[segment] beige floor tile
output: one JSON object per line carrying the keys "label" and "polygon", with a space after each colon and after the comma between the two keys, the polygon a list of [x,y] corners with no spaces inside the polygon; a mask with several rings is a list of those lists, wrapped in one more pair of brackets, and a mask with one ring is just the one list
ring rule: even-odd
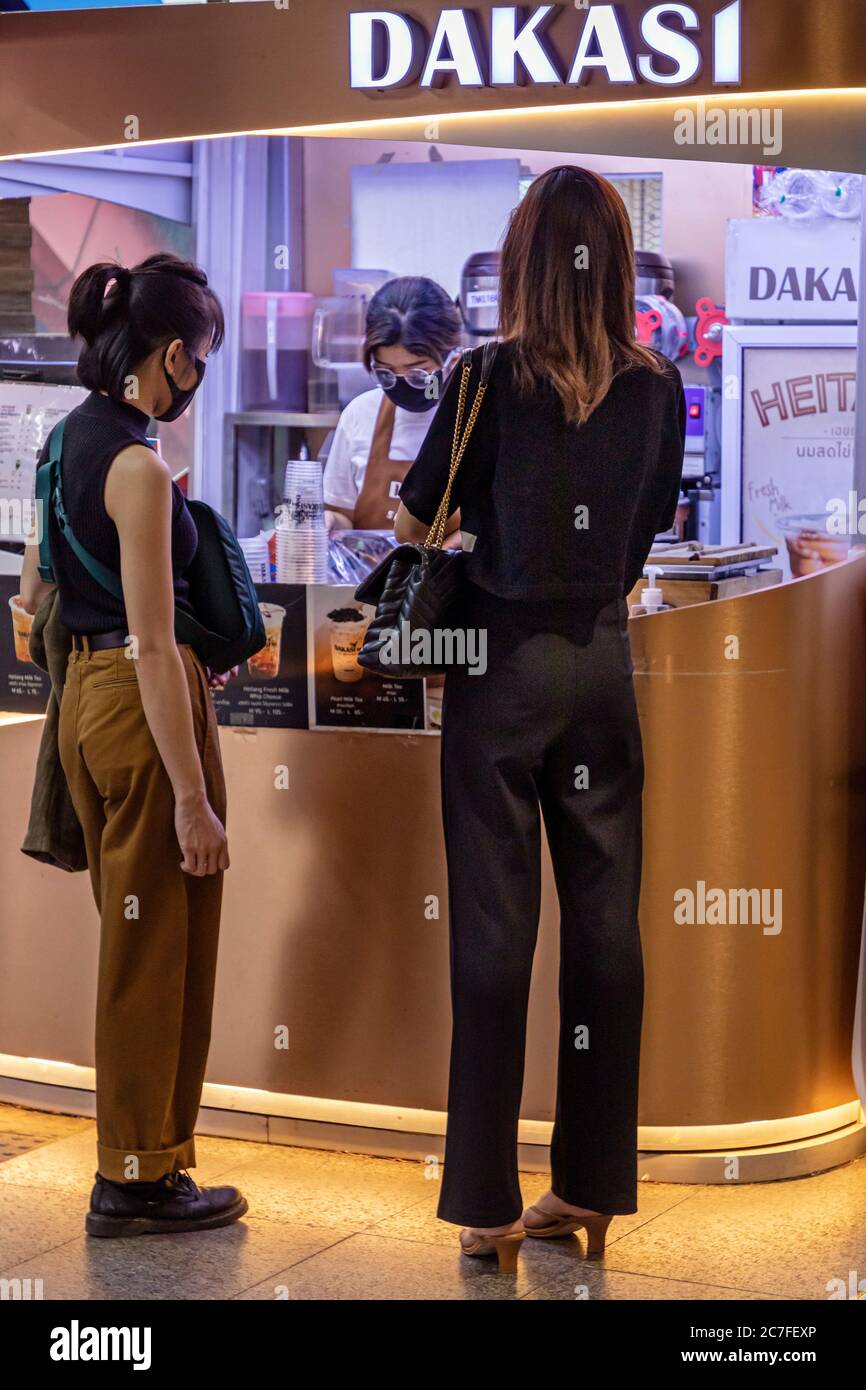
{"label": "beige floor tile", "polygon": [[96,1167],[95,1128],[89,1121],[86,1128],[72,1135],[0,1164],[0,1191],[6,1186],[28,1186],[32,1184],[49,1187],[54,1190],[89,1195]]}
{"label": "beige floor tile", "polygon": [[429,1196],[421,1163],[270,1145],[254,1164],[242,1170],[229,1168],[220,1174],[220,1182],[233,1182],[242,1189],[253,1213],[260,1217],[285,1222],[325,1226],[345,1234],[371,1227],[387,1216],[403,1211]]}
{"label": "beige floor tile", "polygon": [[524,1296],[524,1301],[649,1301],[788,1301],[779,1296],[766,1296],[702,1284],[592,1269],[580,1264],[572,1273],[538,1285]]}
{"label": "beige floor tile", "polygon": [[71,1239],[83,1231],[85,1207],[68,1189],[30,1186],[22,1187],[7,1184],[0,1187],[0,1275],[23,1260],[38,1256]]}
{"label": "beige floor tile", "polygon": [[11,1270],[13,1277],[42,1279],[44,1300],[227,1300],[246,1289],[277,1278],[278,1273],[324,1249],[334,1238],[333,1231],[309,1226],[290,1228],[279,1222],[264,1223],[245,1219],[229,1227],[209,1232],[118,1240],[99,1240],[82,1236],[43,1254],[22,1261]]}
{"label": "beige floor tile", "polygon": [[694,1188],[692,1197],[617,1241],[608,1251],[607,1268],[677,1280],[687,1280],[761,1294],[806,1299],[828,1298],[827,1282],[836,1278],[848,1281],[851,1271],[866,1279],[866,1225],[862,1219],[866,1201],[866,1160],[862,1159],[826,1174],[774,1183]]}
{"label": "beige floor tile", "polygon": [[270,1151],[266,1143],[255,1143],[242,1140],[196,1135],[197,1165],[189,1171],[197,1183],[203,1185],[224,1181],[223,1174],[231,1170],[239,1173],[257,1164]]}
{"label": "beige floor tile", "polygon": [[63,1115],[31,1110],[3,1102],[0,1106],[0,1163],[12,1159],[41,1146],[85,1129],[89,1122],[81,1117]]}
{"label": "beige floor tile", "polygon": [[238,1295],[243,1301],[275,1299],[279,1296],[290,1301],[304,1300],[485,1301],[515,1300],[530,1289],[523,1270],[515,1276],[498,1275],[494,1261],[461,1257],[457,1249],[455,1232],[453,1249],[365,1234],[353,1235]]}

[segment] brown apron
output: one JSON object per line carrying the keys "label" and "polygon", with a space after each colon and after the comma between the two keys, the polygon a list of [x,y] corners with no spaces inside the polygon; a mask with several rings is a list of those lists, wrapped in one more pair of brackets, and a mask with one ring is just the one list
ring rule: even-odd
{"label": "brown apron", "polygon": [[378,412],[362,487],[354,511],[354,528],[359,529],[376,529],[392,531],[399,503],[399,489],[412,464],[412,460],[396,460],[389,456],[394,426],[396,407],[386,394],[384,395]]}

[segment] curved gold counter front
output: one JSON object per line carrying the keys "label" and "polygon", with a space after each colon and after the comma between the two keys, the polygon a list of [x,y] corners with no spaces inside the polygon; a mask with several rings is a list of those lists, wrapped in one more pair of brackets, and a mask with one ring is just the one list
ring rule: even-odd
{"label": "curved gold counter front", "polygon": [[855,1151],[862,1141],[860,1109],[852,1080],[851,1050],[866,872],[866,559],[861,557],[801,580],[738,598],[633,620],[631,638],[646,757],[644,868],[641,915],[648,978],[640,1101],[645,1146],[674,1149],[739,1151],[806,1140],[803,1163],[815,1162],[814,1136],[842,1130]]}
{"label": "curved gold counter front", "polygon": [[[646,760],[644,881],[641,914],[647,984],[641,1079],[642,1175],[672,1180],[741,1181],[815,1171],[864,1151],[866,1136],[850,1065],[866,859],[866,561],[860,558],[801,581],[737,598],[632,620],[631,635]],[[446,875],[439,822],[438,739],[420,736],[223,729],[232,867],[227,877],[215,1021],[202,1126],[210,1132],[403,1155],[438,1153],[444,1128],[449,1025]],[[97,920],[85,875],[63,876],[19,855],[41,723],[1,727],[5,794],[0,808],[3,929],[0,935],[0,1097],[90,1113]],[[532,997],[521,1137],[523,1164],[542,1167],[552,1114],[557,1022],[557,908],[547,863]],[[289,767],[289,789],[277,790],[279,766]]]}

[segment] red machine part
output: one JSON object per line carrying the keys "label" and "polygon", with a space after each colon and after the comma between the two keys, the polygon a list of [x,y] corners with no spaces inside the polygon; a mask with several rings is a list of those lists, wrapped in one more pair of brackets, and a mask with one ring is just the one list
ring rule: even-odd
{"label": "red machine part", "polygon": [[655,331],[661,327],[662,321],[662,315],[656,310],[641,311],[636,309],[637,341],[645,345],[651,345]]}
{"label": "red machine part", "polygon": [[722,344],[721,327],[729,322],[722,307],[718,306],[708,296],[698,300],[696,304],[697,320],[695,328],[696,348],[694,355],[695,364],[701,367],[708,367],[714,359],[722,355]]}

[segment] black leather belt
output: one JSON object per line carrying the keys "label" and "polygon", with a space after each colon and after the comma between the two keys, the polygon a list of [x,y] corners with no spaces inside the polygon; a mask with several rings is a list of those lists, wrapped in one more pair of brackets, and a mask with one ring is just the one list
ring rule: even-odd
{"label": "black leather belt", "polygon": [[125,646],[128,634],[125,629],[119,628],[108,632],[92,634],[91,635],[73,634],[73,646],[78,650],[84,650],[86,645],[91,650],[103,650],[121,647]]}

